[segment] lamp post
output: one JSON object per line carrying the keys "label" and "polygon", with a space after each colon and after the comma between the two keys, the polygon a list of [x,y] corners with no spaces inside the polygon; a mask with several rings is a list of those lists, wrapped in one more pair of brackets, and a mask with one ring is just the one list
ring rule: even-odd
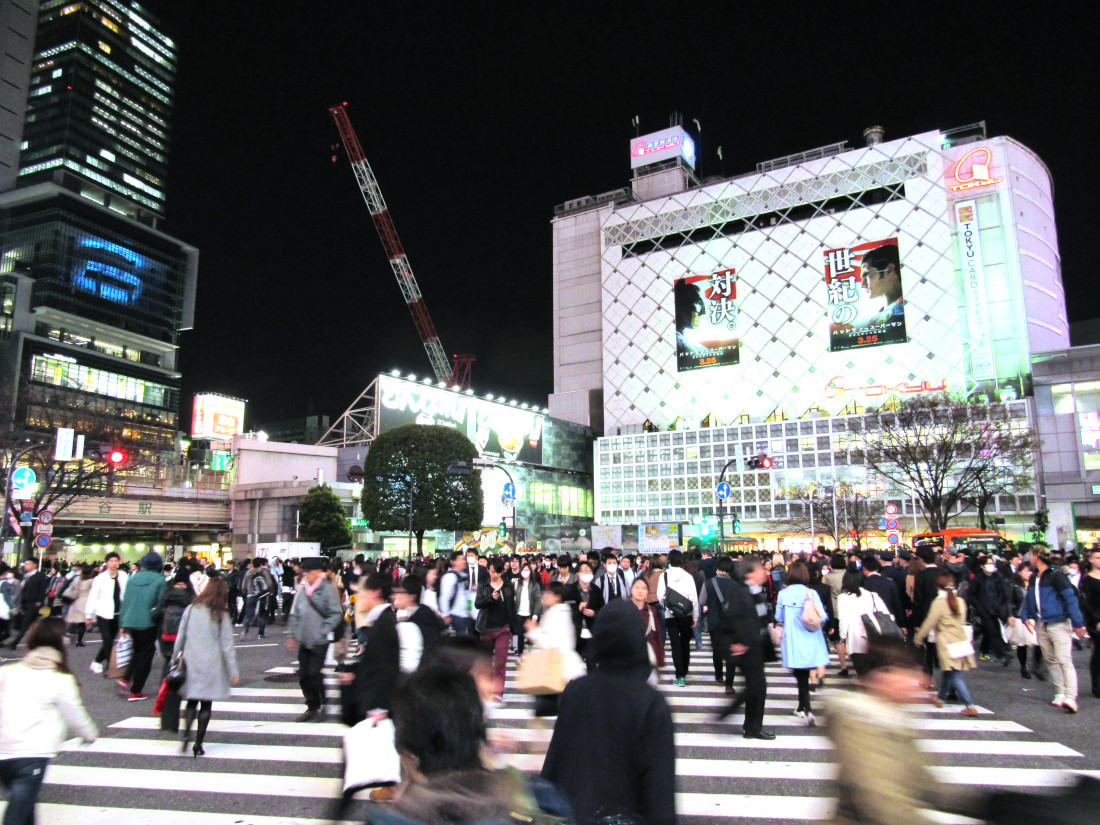
{"label": "lamp post", "polygon": [[[448,466],[448,473],[452,475],[470,475],[473,470],[485,468],[491,469],[496,468],[501,470],[508,478],[514,489],[516,489],[515,481],[509,472],[502,466],[490,460],[474,458],[472,465],[465,461],[457,461]],[[512,500],[512,527],[510,532],[513,546],[517,545],[515,539],[517,530],[515,496]]]}
{"label": "lamp post", "polygon": [[[718,504],[719,528],[719,552],[724,552],[724,526],[725,500],[720,498]],[[740,454],[739,456],[729,460],[723,467],[720,474],[719,485],[723,483],[725,474],[728,467],[736,463],[740,460]],[[740,453],[740,446],[737,451]]]}

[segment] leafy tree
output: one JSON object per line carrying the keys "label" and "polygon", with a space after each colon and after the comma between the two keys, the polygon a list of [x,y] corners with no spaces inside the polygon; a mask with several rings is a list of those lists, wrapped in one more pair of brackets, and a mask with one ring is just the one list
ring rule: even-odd
{"label": "leafy tree", "polygon": [[895,412],[879,412],[880,427],[865,433],[863,455],[856,458],[885,479],[891,486],[916,500],[924,513],[932,531],[942,530],[968,506],[978,506],[980,516],[996,494],[1017,492],[1029,488],[1036,444],[1026,420],[1012,420],[1006,405],[973,403],[942,393],[904,400]]}
{"label": "leafy tree", "polygon": [[1037,511],[1034,515],[1034,519],[1030,534],[1032,541],[1036,543],[1045,542],[1045,537],[1050,525],[1049,512],[1045,508]]}
{"label": "leafy tree", "polygon": [[469,462],[478,456],[475,446],[457,430],[443,426],[410,424],[384,432],[374,439],[364,463],[363,513],[375,530],[401,532],[411,530],[416,538],[418,555],[422,554],[424,532],[434,530],[475,530],[483,526],[484,506],[480,474],[450,475],[447,468],[459,461]]}
{"label": "leafy tree", "polygon": [[311,488],[299,503],[299,528],[298,533],[301,540],[319,542],[323,553],[330,556],[334,555],[334,548],[350,545],[353,539],[352,531],[348,522],[344,506],[332,488],[325,483]]}

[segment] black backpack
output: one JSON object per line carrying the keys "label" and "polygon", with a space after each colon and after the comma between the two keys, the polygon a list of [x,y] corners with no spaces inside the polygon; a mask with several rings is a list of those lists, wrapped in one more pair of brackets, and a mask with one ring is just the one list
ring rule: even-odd
{"label": "black backpack", "polygon": [[161,629],[162,637],[171,636],[177,636],[183,614],[187,608],[187,605],[171,603],[165,606]]}

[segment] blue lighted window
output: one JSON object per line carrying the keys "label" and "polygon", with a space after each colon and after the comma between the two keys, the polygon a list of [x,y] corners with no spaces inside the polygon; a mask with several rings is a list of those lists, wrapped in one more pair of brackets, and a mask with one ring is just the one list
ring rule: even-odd
{"label": "blue lighted window", "polygon": [[77,261],[72,272],[72,283],[79,289],[110,301],[126,305],[135,305],[143,292],[144,282],[138,273],[150,266],[150,262],[146,258],[122,246],[97,238],[85,236],[77,239]]}

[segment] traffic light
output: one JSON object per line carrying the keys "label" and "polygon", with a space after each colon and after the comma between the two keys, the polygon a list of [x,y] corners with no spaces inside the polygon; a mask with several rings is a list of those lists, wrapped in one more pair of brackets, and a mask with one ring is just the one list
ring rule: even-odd
{"label": "traffic light", "polygon": [[765,454],[762,454],[748,458],[746,463],[747,469],[762,469],[767,470],[772,468],[773,464],[769,456]]}
{"label": "traffic light", "polygon": [[733,522],[733,534],[737,535],[741,535],[741,523],[739,519],[735,518]]}
{"label": "traffic light", "polygon": [[503,519],[498,528],[498,536],[501,538],[505,538],[507,533],[507,528],[506,523]]}
{"label": "traffic light", "polygon": [[115,469],[120,468],[126,465],[130,458],[129,452],[125,448],[115,445],[100,445],[98,456],[98,460],[108,465],[109,469]]}
{"label": "traffic light", "polygon": [[703,517],[700,521],[699,527],[700,537],[704,538],[709,536],[711,531],[711,526],[709,517]]}

